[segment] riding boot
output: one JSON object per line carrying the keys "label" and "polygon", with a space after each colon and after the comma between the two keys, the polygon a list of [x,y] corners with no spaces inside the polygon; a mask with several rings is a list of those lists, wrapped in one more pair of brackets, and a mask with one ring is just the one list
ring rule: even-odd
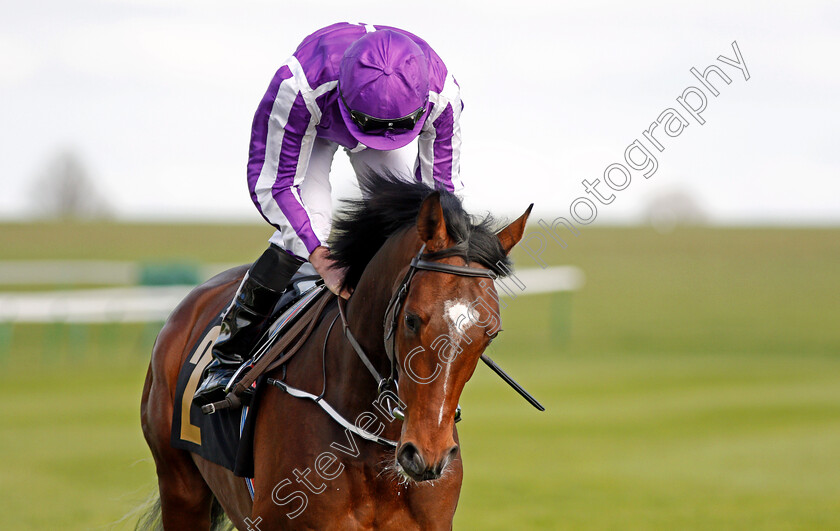
{"label": "riding boot", "polygon": [[213,359],[204,371],[202,384],[195,393],[193,400],[198,405],[204,405],[224,399],[229,381],[239,367],[247,361],[255,342],[262,334],[274,307],[294,274],[303,262],[272,244],[252,266],[244,278],[232,302],[223,315],[221,322],[221,329],[212,351]]}

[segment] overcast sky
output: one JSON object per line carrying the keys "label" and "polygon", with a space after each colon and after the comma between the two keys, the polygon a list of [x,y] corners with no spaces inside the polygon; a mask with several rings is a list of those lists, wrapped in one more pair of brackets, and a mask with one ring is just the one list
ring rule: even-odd
{"label": "overcast sky", "polygon": [[[706,1],[678,7],[674,2],[579,2],[567,7],[558,2],[322,2],[182,0],[0,1],[0,218],[25,218],[38,208],[31,185],[57,151],[68,149],[78,153],[119,216],[133,219],[190,218],[260,221],[244,184],[251,119],[272,75],[306,35],[337,20],[399,26],[427,39],[459,80],[464,100],[462,173],[470,208],[511,215],[535,201],[537,214],[568,213],[570,202],[585,194],[581,181],[599,179],[610,164],[623,161],[624,151],[669,106],[684,111],[675,100],[688,86],[701,86],[688,70],[717,64],[733,79],[729,86],[715,80],[720,96],[709,96],[702,126],[693,119],[677,138],[662,137],[657,172],[647,180],[638,171],[610,205],[599,205],[597,222],[639,220],[652,199],[678,190],[692,198],[718,223],[840,223],[840,163],[836,154],[840,130],[840,5],[836,2],[747,3]],[[337,194],[350,193],[351,169],[340,151],[332,168]],[[751,78],[717,60],[718,55],[735,58],[731,42],[737,41]]]}

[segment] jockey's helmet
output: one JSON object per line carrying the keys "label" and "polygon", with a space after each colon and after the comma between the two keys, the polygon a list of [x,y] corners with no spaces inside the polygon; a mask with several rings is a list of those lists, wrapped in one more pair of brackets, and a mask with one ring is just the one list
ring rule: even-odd
{"label": "jockey's helmet", "polygon": [[418,136],[429,112],[429,70],[427,59],[419,46],[408,35],[389,29],[383,29],[367,33],[352,44],[346,51],[341,61],[338,84],[340,112],[348,129],[355,139],[367,147],[379,150],[392,150],[405,146]]}

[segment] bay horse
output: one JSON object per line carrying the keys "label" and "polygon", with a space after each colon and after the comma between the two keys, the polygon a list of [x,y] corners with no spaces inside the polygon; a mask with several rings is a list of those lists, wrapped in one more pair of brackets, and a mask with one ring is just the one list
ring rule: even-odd
{"label": "bay horse", "polygon": [[[466,213],[456,195],[417,183],[405,183],[392,178],[373,176],[361,183],[365,199],[346,201],[342,215],[334,222],[331,254],[346,271],[345,285],[353,291],[344,308],[333,298],[298,352],[283,368],[282,383],[315,395],[368,433],[393,442],[394,448],[361,438],[335,421],[314,400],[303,400],[275,386],[265,386],[254,423],[253,500],[243,478],[190,452],[172,448],[170,438],[179,369],[206,327],[229,304],[248,266],[223,272],[192,291],[171,314],[155,342],[142,396],[141,411],[143,433],[155,460],[159,488],[158,527],[179,531],[215,528],[224,515],[239,530],[296,529],[451,529],[463,477],[455,419],[460,395],[485,348],[500,330],[498,299],[492,279],[510,272],[509,253],[523,235],[530,207],[519,219],[496,231],[489,216],[480,222]],[[382,394],[382,381],[393,385],[399,407],[375,408]],[[390,374],[377,384],[370,374]],[[341,313],[347,322],[334,326]]]}

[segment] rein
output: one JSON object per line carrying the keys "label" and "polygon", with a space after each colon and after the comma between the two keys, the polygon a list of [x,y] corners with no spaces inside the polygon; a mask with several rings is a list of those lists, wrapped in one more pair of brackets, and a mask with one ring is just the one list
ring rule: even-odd
{"label": "rein", "polygon": [[338,306],[345,335],[356,353],[376,381],[378,393],[382,394],[391,386],[397,387],[397,363],[395,350],[396,342],[395,332],[399,314],[409,290],[410,284],[418,270],[425,270],[446,273],[461,276],[490,278],[495,280],[498,276],[491,270],[466,266],[458,266],[446,264],[425,259],[425,243],[410,263],[407,271],[398,287],[394,292],[386,308],[383,325],[384,333],[383,340],[387,357],[390,363],[390,371],[388,376],[384,377],[380,375],[361,346],[351,332],[343,304],[343,300],[339,300]]}
{"label": "rein", "polygon": [[[396,338],[395,332],[400,311],[410,288],[410,284],[418,270],[435,271],[460,276],[489,278],[494,280],[499,276],[489,269],[451,265],[430,260],[424,245],[412,260],[400,284],[391,297],[384,316],[384,335],[383,340],[386,353],[390,363],[390,371],[387,377],[381,376],[362,347],[351,332],[344,307],[344,300],[339,297],[338,306],[345,336],[362,362],[377,383],[377,392],[380,396],[392,386],[398,391],[397,373]],[[491,359],[482,353],[481,360],[539,411],[545,411],[544,407]],[[402,418],[403,413],[396,407],[393,412],[394,416]],[[456,423],[460,418],[460,405],[456,414]],[[434,254],[445,254],[447,249]]]}
{"label": "rein", "polygon": [[[338,297],[337,304],[344,334],[355,352],[377,383],[377,396],[381,397],[392,386],[398,394],[396,343],[396,331],[400,311],[405,300],[416,272],[421,270],[445,273],[460,276],[496,279],[498,274],[488,269],[466,266],[457,266],[433,261],[425,251],[425,243],[410,263],[402,281],[391,297],[385,312],[383,340],[390,367],[388,377],[383,377],[377,370],[364,349],[352,333],[346,314],[344,299]],[[241,395],[250,384],[261,374],[280,365],[289,359],[307,339],[331,295],[327,294],[314,310],[309,312],[313,317],[297,324],[300,330],[290,330],[289,337],[282,338],[280,348],[272,346],[272,351],[279,353],[291,344],[294,338],[301,336],[291,349],[278,360],[270,361],[262,359],[234,389],[223,402],[203,407],[206,414],[217,410],[239,405]],[[312,400],[341,426],[363,438],[385,446],[396,448],[398,443],[358,427],[346,419],[323,398],[324,394],[316,395],[294,387],[281,380],[268,378],[267,383],[278,388],[295,397]],[[543,406],[488,357],[482,354],[481,359],[498,375],[537,409],[544,411]],[[404,413],[396,406],[392,412],[395,418],[404,419]],[[460,420],[460,406],[455,417],[456,422]],[[256,372],[257,367],[264,370]]]}

